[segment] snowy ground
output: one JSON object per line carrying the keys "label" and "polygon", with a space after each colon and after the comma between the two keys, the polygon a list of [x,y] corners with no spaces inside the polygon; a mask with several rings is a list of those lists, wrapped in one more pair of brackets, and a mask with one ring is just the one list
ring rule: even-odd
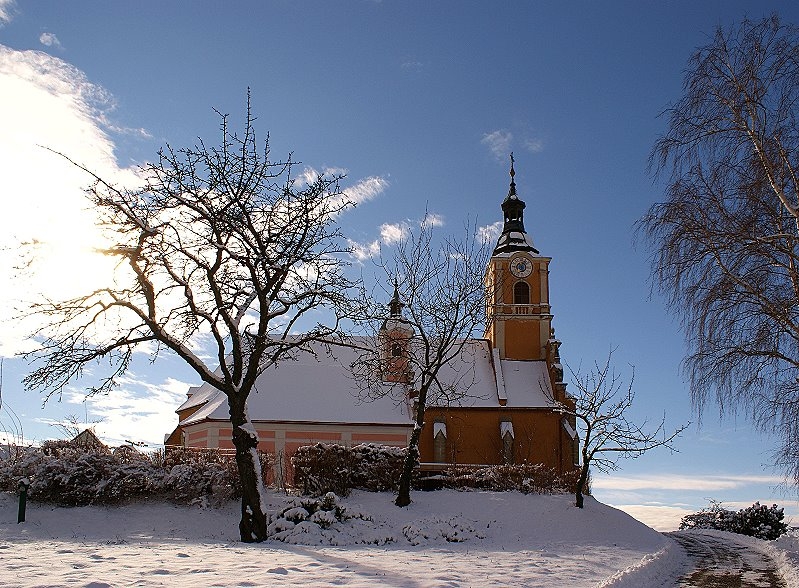
{"label": "snowy ground", "polygon": [[[414,503],[406,509],[394,508],[390,495],[357,492],[343,502],[348,509],[368,515],[372,520],[353,519],[324,534],[303,533],[289,536],[307,543],[323,541],[323,545],[301,545],[270,542],[253,546],[237,542],[237,505],[228,504],[220,508],[178,507],[160,503],[112,507],[57,508],[28,503],[27,523],[16,525],[17,497],[11,494],[0,494],[0,586],[213,586],[324,585],[417,587],[438,586],[553,586],[633,588],[673,586],[688,564],[682,547],[622,512],[587,498],[585,510],[573,508],[571,496],[536,496],[505,493],[439,491],[413,494]],[[775,542],[767,546],[778,560],[790,587],[797,586],[794,568],[799,544],[796,539],[785,539],[782,551]],[[275,508],[285,498],[272,493]]]}

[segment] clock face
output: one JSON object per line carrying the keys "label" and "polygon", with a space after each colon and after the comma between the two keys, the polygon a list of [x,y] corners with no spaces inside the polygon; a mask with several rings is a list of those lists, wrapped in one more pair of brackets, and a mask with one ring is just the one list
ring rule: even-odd
{"label": "clock face", "polygon": [[532,264],[527,258],[520,256],[511,259],[510,266],[511,273],[516,277],[520,278],[524,278],[530,275],[532,271]]}

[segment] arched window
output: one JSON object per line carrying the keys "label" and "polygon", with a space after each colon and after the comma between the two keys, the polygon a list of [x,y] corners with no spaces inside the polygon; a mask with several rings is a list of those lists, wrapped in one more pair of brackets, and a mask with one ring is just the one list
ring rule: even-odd
{"label": "arched window", "polygon": [[529,285],[523,281],[518,281],[514,286],[514,293],[513,293],[515,305],[525,305],[530,304],[530,292]]}
{"label": "arched window", "polygon": [[444,463],[446,460],[446,443],[447,435],[445,423],[438,421],[434,423],[433,435],[434,453],[433,461],[439,463]]}
{"label": "arched window", "polygon": [[503,462],[507,464],[514,464],[514,435],[513,426],[511,421],[500,421],[500,434],[502,442],[502,454]]}
{"label": "arched window", "polygon": [[391,347],[391,353],[392,357],[401,357],[403,351],[402,346],[399,342],[394,342]]}

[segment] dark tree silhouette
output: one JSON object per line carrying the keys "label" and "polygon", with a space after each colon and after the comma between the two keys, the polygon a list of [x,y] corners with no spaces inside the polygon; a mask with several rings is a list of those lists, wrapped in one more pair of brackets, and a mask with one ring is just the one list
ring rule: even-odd
{"label": "dark tree silhouette", "polygon": [[[46,319],[46,325],[37,334],[42,348],[28,355],[35,368],[25,379],[26,388],[41,390],[49,397],[86,372],[105,367],[106,372],[93,374],[89,394],[111,392],[130,365],[134,353],[145,344],[151,346],[153,359],[165,352],[176,354],[204,380],[227,395],[242,491],[240,534],[245,543],[266,539],[265,491],[257,452],[258,436],[246,413],[247,400],[259,374],[292,351],[313,340],[325,339],[337,330],[340,315],[335,312],[351,284],[342,274],[343,247],[334,220],[350,204],[339,189],[337,177],[318,177],[306,184],[294,178],[291,155],[285,162],[271,162],[268,137],[260,145],[256,138],[248,95],[246,121],[241,135],[230,129],[227,115],[221,115],[221,145],[211,147],[201,141],[194,147],[175,150],[168,146],[160,151],[158,160],[139,169],[144,185],[135,189],[116,187],[78,164],[95,178],[87,196],[118,243],[104,252],[119,260],[114,283],[71,300],[38,304],[32,311]],[[333,308],[329,324],[317,324],[300,336],[287,337],[299,319],[322,306]],[[204,354],[196,352],[198,340],[205,344]]]}
{"label": "dark tree silhouette", "polygon": [[718,29],[710,44],[697,49],[689,61],[682,98],[668,110],[668,129],[655,145],[650,159],[657,175],[668,177],[667,200],[652,206],[640,223],[639,232],[653,244],[652,276],[655,287],[666,295],[671,310],[682,319],[688,349],[684,364],[689,379],[694,402],[699,411],[713,397],[723,410],[742,411],[764,430],[773,430],[784,442],[777,457],[797,484],[799,479],[799,295],[799,30],[773,16],[760,21],[744,20],[736,29]]}
{"label": "dark tree silhouette", "polygon": [[484,276],[491,249],[475,239],[473,227],[467,227],[464,239],[446,238],[437,244],[433,223],[423,222],[418,231],[411,231],[398,245],[392,259],[377,261],[388,280],[395,283],[389,318],[386,318],[385,307],[375,306],[373,296],[365,297],[362,307],[372,307],[365,316],[372,316],[372,331],[378,342],[377,349],[369,349],[353,367],[363,395],[376,396],[388,394],[411,395],[414,425],[409,442],[395,503],[401,507],[411,503],[410,492],[413,473],[419,461],[419,443],[424,423],[425,408],[432,402],[442,406],[465,397],[474,381],[473,361],[470,368],[465,365],[454,381],[442,381],[439,376],[443,367],[456,361],[463,365],[462,355],[469,339],[484,328],[487,315]]}
{"label": "dark tree silhouette", "polygon": [[617,460],[640,457],[646,452],[662,446],[674,451],[672,442],[688,425],[682,425],[669,434],[665,428],[665,415],[652,429],[647,420],[639,424],[632,421],[629,414],[635,395],[633,389],[634,371],[626,388],[622,379],[614,370],[611,363],[612,351],[604,365],[595,364],[591,372],[585,375],[572,371],[574,407],[559,403],[561,412],[574,422],[581,434],[581,469],[576,489],[576,507],[584,507],[584,494],[592,465],[604,473],[618,469]]}

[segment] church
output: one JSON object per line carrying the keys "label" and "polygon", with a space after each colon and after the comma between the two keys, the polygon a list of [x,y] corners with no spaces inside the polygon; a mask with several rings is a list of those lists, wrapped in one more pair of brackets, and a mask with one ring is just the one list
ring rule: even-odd
{"label": "church", "polygon": [[[447,404],[427,406],[420,444],[422,468],[435,470],[452,465],[489,465],[505,463],[543,464],[562,474],[579,466],[579,440],[574,421],[562,414],[556,407],[573,403],[566,391],[558,350],[561,343],[554,337],[548,279],[550,258],[540,254],[522,223],[525,204],[517,195],[514,169],[511,161],[509,191],[501,206],[505,224],[485,270],[488,321],[483,338],[468,339],[458,358],[442,368],[439,378],[459,383],[468,369],[468,395]],[[402,381],[402,398],[390,395],[364,400],[350,366],[359,359],[356,348],[320,344],[312,352],[302,352],[265,370],[248,399],[248,413],[259,435],[259,449],[275,456],[275,475],[291,481],[290,458],[299,446],[321,442],[351,445],[370,443],[402,447],[408,443],[413,425],[413,383]],[[178,425],[165,439],[165,446],[233,449],[226,395],[207,384],[188,389],[188,399],[177,409]],[[358,342],[362,345],[386,347],[387,361],[396,361],[392,348],[379,343],[380,337],[393,335],[385,329],[402,328],[401,305],[396,292],[379,338]]]}

